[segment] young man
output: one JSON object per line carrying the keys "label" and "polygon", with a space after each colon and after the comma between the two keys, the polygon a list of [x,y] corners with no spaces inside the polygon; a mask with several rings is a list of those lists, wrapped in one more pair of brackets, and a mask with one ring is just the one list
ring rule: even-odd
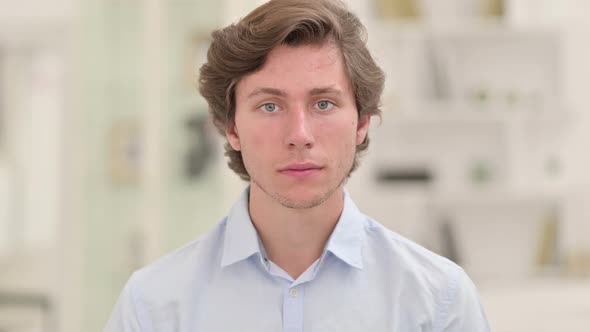
{"label": "young man", "polygon": [[344,183],[357,164],[357,154],[368,146],[367,133],[372,116],[380,114],[379,101],[384,81],[383,74],[370,55],[363,39],[363,25],[341,3],[327,0],[270,0],[236,24],[214,32],[207,63],[201,68],[200,91],[208,102],[213,121],[229,142],[226,147],[230,167],[250,184],[225,219],[205,236],[133,274],[125,288],[106,328],[107,332],[154,331],[315,331],[484,332],[489,330],[475,287],[460,267],[395,234],[361,213],[343,189]]}

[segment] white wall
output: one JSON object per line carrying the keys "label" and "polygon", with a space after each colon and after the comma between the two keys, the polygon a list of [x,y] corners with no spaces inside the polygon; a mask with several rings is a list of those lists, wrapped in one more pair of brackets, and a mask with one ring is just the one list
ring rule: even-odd
{"label": "white wall", "polygon": [[21,0],[17,1],[13,0],[0,0],[0,8],[3,8],[0,12],[0,21],[15,20],[21,21],[26,20],[33,20],[37,21],[41,19],[61,20],[70,18],[74,16],[76,12],[76,6],[78,5],[78,1],[74,0],[53,0],[49,1],[45,0]]}

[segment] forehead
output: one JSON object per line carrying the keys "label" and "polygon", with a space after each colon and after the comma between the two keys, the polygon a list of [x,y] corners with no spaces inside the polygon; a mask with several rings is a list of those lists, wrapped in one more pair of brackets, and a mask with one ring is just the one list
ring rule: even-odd
{"label": "forehead", "polygon": [[284,45],[280,45],[274,48],[268,55],[264,65],[259,71],[271,71],[274,69],[279,68],[284,70],[288,68],[293,68],[293,70],[323,70],[342,66],[342,59],[340,51],[334,43],[323,43],[321,44],[307,44],[296,46]]}
{"label": "forehead", "polygon": [[345,92],[350,92],[350,84],[341,53],[338,47],[332,43],[325,43],[294,46],[282,45],[276,47],[269,53],[263,66],[257,71],[242,78],[237,86],[237,95],[246,94],[255,89],[269,87],[283,90],[290,94],[303,93],[319,87],[330,87],[339,89]]}

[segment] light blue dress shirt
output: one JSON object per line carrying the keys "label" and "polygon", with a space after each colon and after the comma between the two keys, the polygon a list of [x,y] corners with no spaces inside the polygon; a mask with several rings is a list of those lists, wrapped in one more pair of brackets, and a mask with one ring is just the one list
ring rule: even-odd
{"label": "light blue dress shirt", "polygon": [[249,216],[248,207],[248,191],[246,190],[227,216],[214,228],[201,238],[181,248],[133,274],[126,285],[105,328],[105,332],[186,332],[241,331],[328,332],[394,331],[405,332],[486,332],[490,331],[474,285],[462,269],[455,264],[394,233],[361,213],[346,192],[343,211],[321,257],[296,280],[268,259]]}

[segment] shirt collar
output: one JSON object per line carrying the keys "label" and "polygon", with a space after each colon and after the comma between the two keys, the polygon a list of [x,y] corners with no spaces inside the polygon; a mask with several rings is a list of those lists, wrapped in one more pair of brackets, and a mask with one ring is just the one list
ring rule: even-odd
{"label": "shirt collar", "polygon": [[336,226],[329,239],[325,250],[330,252],[349,265],[363,270],[362,250],[364,238],[364,228],[363,224],[364,216],[357,207],[346,190],[344,192],[344,208]]}
{"label": "shirt collar", "polygon": [[238,200],[231,209],[227,219],[224,242],[223,257],[222,255],[221,266],[224,267],[245,259],[256,253],[260,253],[260,249],[258,241],[258,236],[250,217],[248,204],[249,196],[249,186],[244,191]]}
{"label": "shirt collar", "polygon": [[[248,201],[249,197],[249,187],[245,189],[240,198],[231,209],[228,215],[225,234],[221,264],[222,267],[228,266],[239,261],[244,260],[257,253],[264,257],[262,245],[259,241],[257,232],[253,225],[249,213]],[[330,237],[325,249],[347,264],[359,269],[363,269],[362,251],[363,237],[364,233],[362,221],[364,217],[351,199],[349,194],[345,190],[344,195],[344,208],[335,228]]]}

